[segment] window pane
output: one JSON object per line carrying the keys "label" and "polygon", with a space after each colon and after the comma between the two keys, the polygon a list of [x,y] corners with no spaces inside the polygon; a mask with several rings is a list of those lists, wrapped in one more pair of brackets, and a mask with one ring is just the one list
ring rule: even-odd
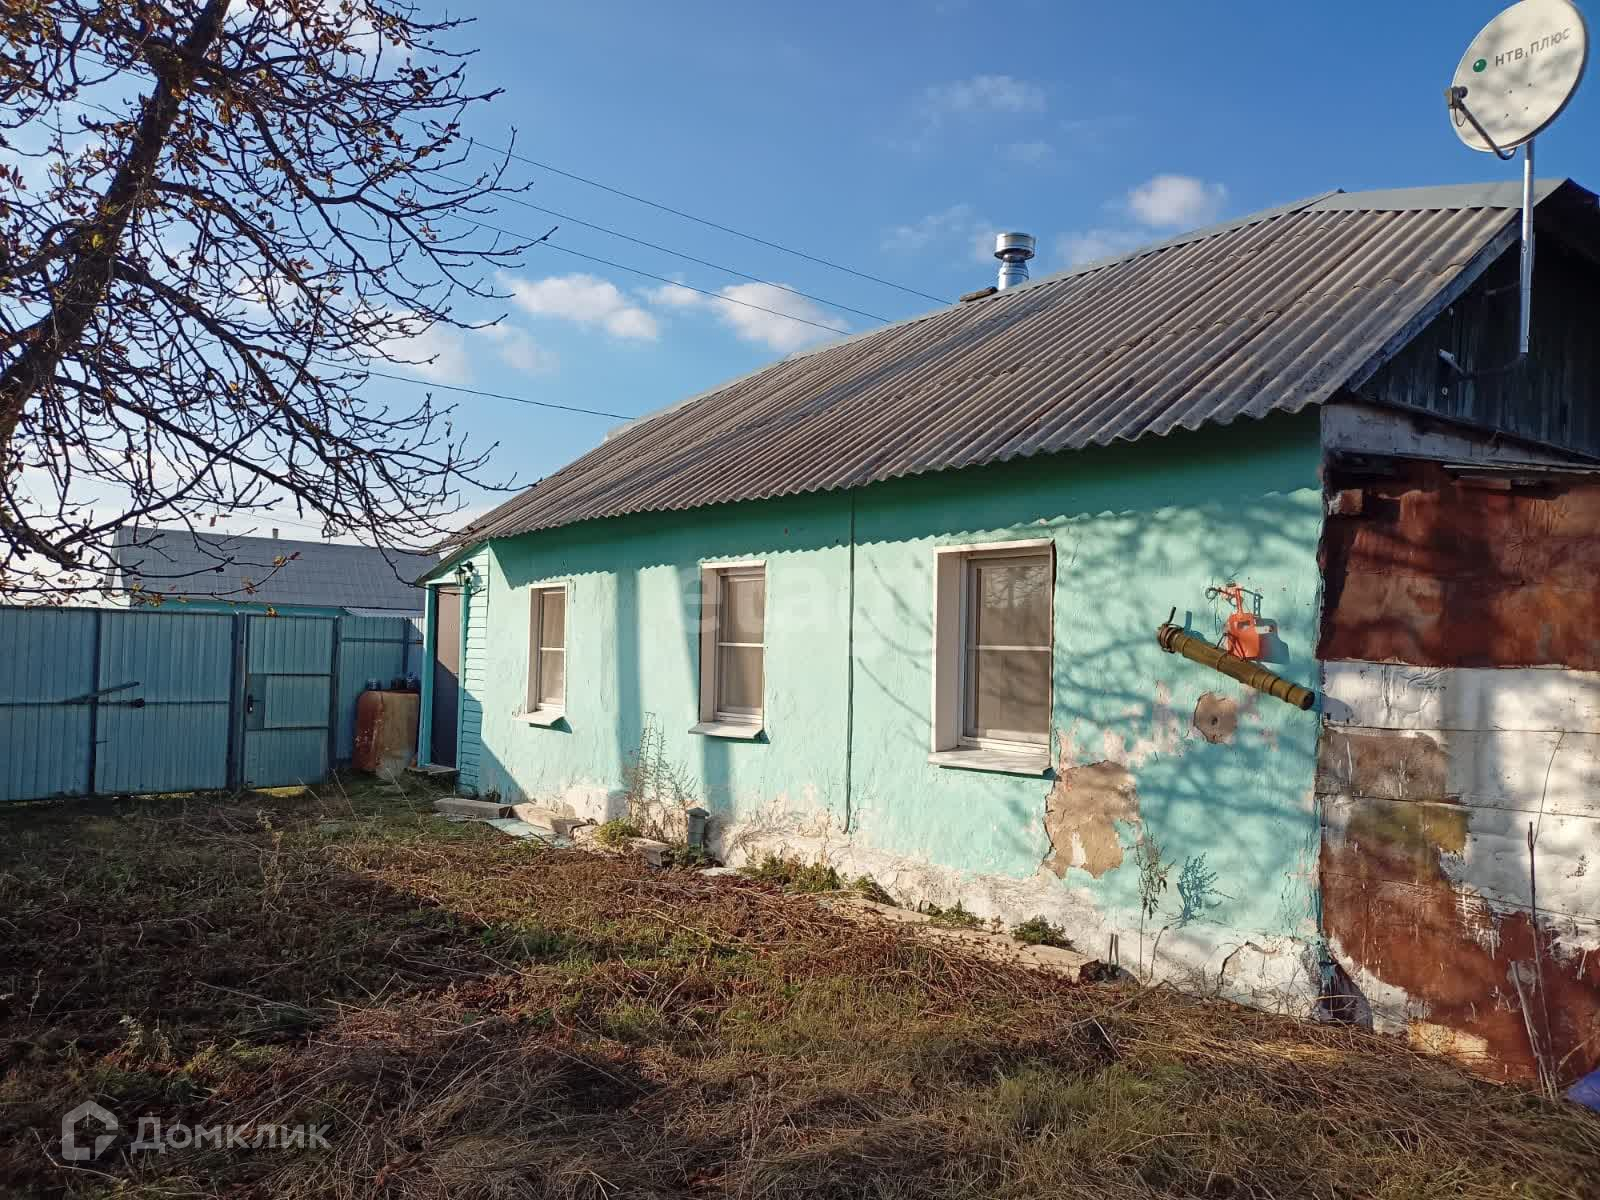
{"label": "window pane", "polygon": [[1050,706],[1050,654],[1036,651],[1006,651],[978,650],[968,655],[970,677],[968,690],[969,708],[966,733],[971,736],[1047,742]]}
{"label": "window pane", "polygon": [[565,589],[546,591],[542,593],[540,646],[560,648],[564,646]]}
{"label": "window pane", "polygon": [[722,581],[719,641],[758,643],[763,642],[764,574],[724,575]]}
{"label": "window pane", "polygon": [[564,696],[564,652],[560,650],[540,650],[539,655],[539,667],[537,701],[540,707],[558,707],[562,705]]}
{"label": "window pane", "polygon": [[971,597],[974,641],[977,645],[1047,647],[1050,643],[1051,579],[1048,555],[1011,558],[977,559],[970,566],[973,583]]}
{"label": "window pane", "polygon": [[717,706],[719,710],[758,714],[762,706],[763,651],[759,648],[746,648],[722,646],[718,648],[718,691]]}

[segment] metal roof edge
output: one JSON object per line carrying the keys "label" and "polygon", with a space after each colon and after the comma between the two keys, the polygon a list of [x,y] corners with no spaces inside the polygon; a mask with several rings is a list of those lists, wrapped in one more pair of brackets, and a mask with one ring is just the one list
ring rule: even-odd
{"label": "metal roof edge", "polygon": [[[1439,185],[1348,193],[1342,192],[1328,196],[1310,206],[1313,211],[1422,211],[1440,209],[1486,208],[1520,208],[1522,201],[1522,185],[1519,179],[1497,182]],[[1572,181],[1563,176],[1535,180],[1535,204],[1540,203]]]}
{"label": "metal roof edge", "polygon": [[480,548],[486,545],[489,539],[484,538],[462,544],[455,550],[442,558],[424,574],[416,578],[413,582],[415,586],[424,586],[433,581],[439,575],[475,553]]}

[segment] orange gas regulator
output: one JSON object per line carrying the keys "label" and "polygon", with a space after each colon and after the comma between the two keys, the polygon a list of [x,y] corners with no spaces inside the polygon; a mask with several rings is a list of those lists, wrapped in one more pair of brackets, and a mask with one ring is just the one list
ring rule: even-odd
{"label": "orange gas regulator", "polygon": [[1223,597],[1233,602],[1234,611],[1227,619],[1222,637],[1218,644],[1225,651],[1239,658],[1254,661],[1262,657],[1263,637],[1275,632],[1274,623],[1262,619],[1247,607],[1246,597],[1258,598],[1255,593],[1249,593],[1236,583],[1221,587],[1212,587],[1205,590],[1207,599]]}

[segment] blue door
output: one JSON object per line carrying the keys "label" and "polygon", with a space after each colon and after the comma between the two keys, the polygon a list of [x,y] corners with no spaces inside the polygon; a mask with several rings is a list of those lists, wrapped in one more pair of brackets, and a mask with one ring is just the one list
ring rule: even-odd
{"label": "blue door", "polygon": [[316,617],[250,616],[245,619],[245,669],[242,785],[252,788],[317,783],[327,775],[330,764],[330,727],[334,724],[333,683],[335,619]]}

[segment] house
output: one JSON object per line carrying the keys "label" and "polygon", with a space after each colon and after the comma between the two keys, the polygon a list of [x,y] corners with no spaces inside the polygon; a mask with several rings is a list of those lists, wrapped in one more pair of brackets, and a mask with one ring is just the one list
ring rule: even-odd
{"label": "house", "polygon": [[269,538],[168,529],[127,528],[117,531],[112,551],[116,590],[138,604],[145,595],[195,611],[273,611],[281,615],[422,617],[425,593],[413,582],[438,561],[435,555],[402,553],[373,547],[281,539],[275,529]]}
{"label": "house", "polygon": [[[1600,221],[1594,196],[1569,180],[1538,184],[1531,357],[1517,362],[1520,188],[1472,186],[1324,195],[959,304],[799,355],[617,430],[597,448],[484,517],[428,578],[431,645],[464,666],[460,696],[423,696],[457,723],[432,755],[459,762],[462,786],[602,820],[619,814],[628,766],[643,742],[712,814],[713,849],[734,864],[771,851],[829,860],[845,875],[869,874],[903,902],[954,902],[1009,923],[1043,914],[1087,950],[1144,974],[1267,1008],[1366,1022],[1504,1077],[1581,1074],[1600,1065],[1600,641],[1589,610],[1600,565]],[[1261,666],[1317,695],[1309,712],[1247,687],[1157,644],[1163,622],[1216,642],[1234,611],[1229,584],[1265,632]]]}

